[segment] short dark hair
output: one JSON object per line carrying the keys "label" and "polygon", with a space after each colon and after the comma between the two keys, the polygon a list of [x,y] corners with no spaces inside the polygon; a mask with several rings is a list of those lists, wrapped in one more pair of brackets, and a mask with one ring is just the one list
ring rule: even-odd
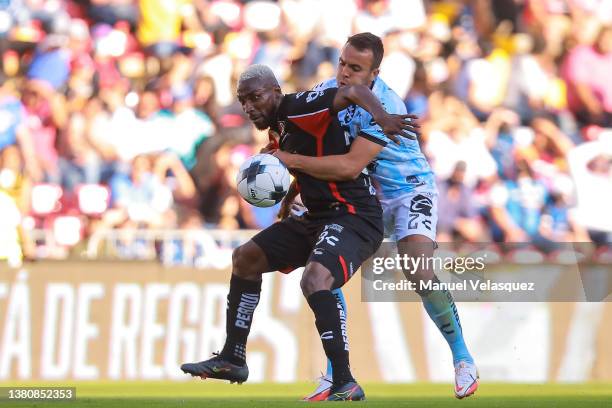
{"label": "short dark hair", "polygon": [[384,47],[381,38],[369,32],[362,32],[354,35],[348,38],[347,43],[357,49],[358,51],[371,50],[373,54],[372,69],[379,68],[383,58],[384,52]]}

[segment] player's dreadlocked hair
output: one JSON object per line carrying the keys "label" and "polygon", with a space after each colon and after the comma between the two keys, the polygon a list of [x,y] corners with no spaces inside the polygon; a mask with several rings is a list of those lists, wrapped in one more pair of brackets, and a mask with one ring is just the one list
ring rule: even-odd
{"label": "player's dreadlocked hair", "polygon": [[362,32],[354,35],[348,38],[347,43],[357,49],[358,51],[371,50],[373,54],[373,58],[372,65],[371,69],[379,68],[384,54],[384,49],[382,41],[379,37],[369,32]]}

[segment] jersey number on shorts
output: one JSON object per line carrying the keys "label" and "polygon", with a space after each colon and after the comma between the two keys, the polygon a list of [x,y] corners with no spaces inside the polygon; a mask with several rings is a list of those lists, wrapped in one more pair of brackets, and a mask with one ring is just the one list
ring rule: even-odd
{"label": "jersey number on shorts", "polygon": [[409,214],[408,229],[416,229],[418,226],[418,221],[416,221],[419,216],[419,214],[411,213],[413,214]]}
{"label": "jersey number on shorts", "polygon": [[[418,221],[416,221],[420,214],[412,213],[410,215],[409,213],[408,229],[417,229],[418,225]],[[431,230],[431,221],[429,220],[425,220],[422,222],[423,226],[429,230]]]}
{"label": "jersey number on shorts", "polygon": [[317,241],[315,246],[320,244],[325,240],[329,246],[335,246],[338,241],[339,243],[339,238],[336,238],[338,237],[332,235],[328,236],[328,231],[323,231],[320,235],[318,241]]}

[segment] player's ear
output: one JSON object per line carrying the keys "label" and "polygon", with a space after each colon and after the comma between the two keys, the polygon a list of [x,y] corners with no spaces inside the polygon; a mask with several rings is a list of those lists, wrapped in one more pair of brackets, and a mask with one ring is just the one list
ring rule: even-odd
{"label": "player's ear", "polygon": [[374,81],[378,76],[380,72],[380,68],[376,68],[371,71],[371,81]]}

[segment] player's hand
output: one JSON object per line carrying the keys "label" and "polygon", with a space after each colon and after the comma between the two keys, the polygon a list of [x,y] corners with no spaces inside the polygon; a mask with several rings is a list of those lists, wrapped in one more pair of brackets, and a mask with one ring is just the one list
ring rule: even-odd
{"label": "player's hand", "polygon": [[301,201],[299,194],[294,201],[291,206],[290,216],[295,219],[301,221],[303,221],[307,210],[306,208]]}
{"label": "player's hand", "polygon": [[286,199],[282,201],[281,206],[279,210],[278,217],[281,221],[285,219],[289,216],[291,212],[292,200],[286,200]]}
{"label": "player's hand", "polygon": [[292,154],[281,150],[277,150],[270,154],[272,154],[280,160],[287,168],[291,169],[292,165]]}
{"label": "player's hand", "polygon": [[288,198],[290,197],[285,197],[281,204],[281,208],[279,210],[278,217],[281,221],[287,218],[292,215],[293,211],[293,206],[295,205],[295,201],[297,197],[295,197],[292,199]]}
{"label": "player's hand", "polygon": [[402,115],[392,114],[386,114],[382,117],[377,119],[376,121],[381,127],[384,134],[394,142],[399,144],[402,137],[415,141],[420,134],[420,125],[415,121],[419,118],[415,115],[409,114]]}
{"label": "player's hand", "polygon": [[282,201],[281,207],[279,211],[278,217],[282,220],[289,217],[293,218],[299,221],[302,221],[307,210],[302,202],[299,194],[294,197],[294,200],[288,200],[286,199]]}

